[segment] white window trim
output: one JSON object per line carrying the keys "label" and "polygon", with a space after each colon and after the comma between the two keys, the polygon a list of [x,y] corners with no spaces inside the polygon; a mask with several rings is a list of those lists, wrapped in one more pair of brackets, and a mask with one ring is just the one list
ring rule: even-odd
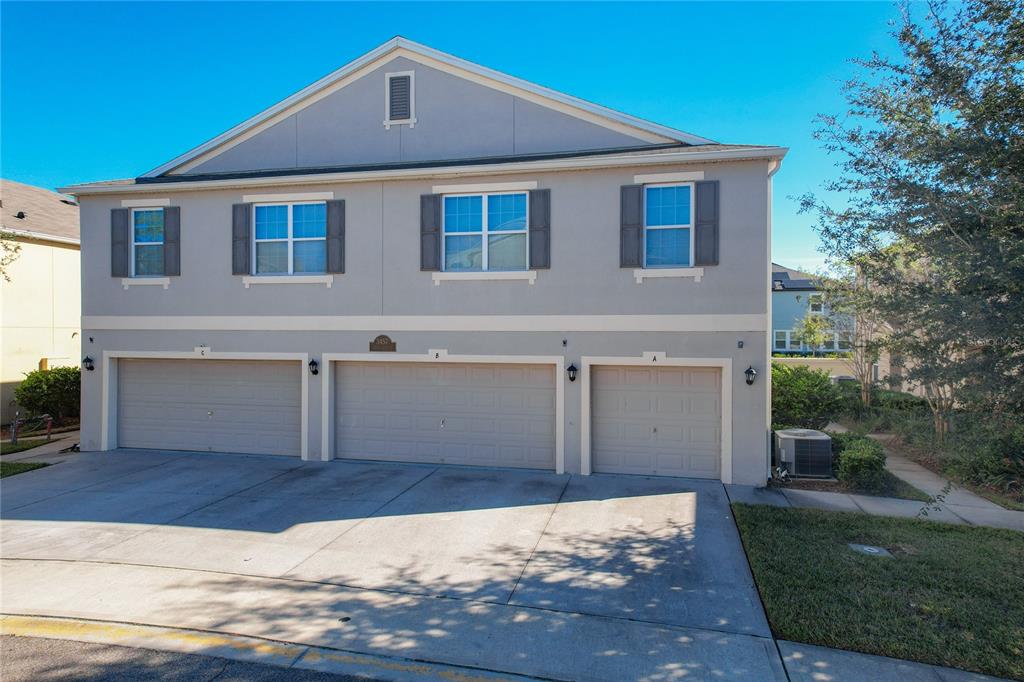
{"label": "white window trim", "polygon": [[[695,206],[696,202],[694,182],[672,182],[668,183],[652,183],[643,185],[643,223],[642,246],[643,270],[650,271],[672,269],[690,269],[695,260],[695,241],[694,237],[695,223]],[[687,185],[691,191],[689,225],[664,225],[648,227],[647,222],[647,188],[668,187],[678,187]],[[691,266],[684,268],[676,265],[664,266],[647,266],[647,233],[649,229],[657,230],[666,229],[687,229],[689,233],[689,262]]]}
{"label": "white window trim", "polygon": [[[810,312],[817,314],[824,314],[824,302],[821,294],[810,294],[808,297],[808,308]],[[819,310],[814,310],[815,305],[819,306]]]}
{"label": "white window trim", "polygon": [[481,281],[492,280],[519,281],[526,280],[531,286],[535,283],[537,276],[537,270],[529,270],[525,271],[507,271],[433,272],[431,277],[436,287],[443,281]]}
{"label": "white window trim", "polygon": [[[482,249],[482,271],[440,271],[447,274],[518,273],[529,273],[530,238],[529,234],[530,196],[528,191],[506,191],[485,193],[478,192],[442,194],[441,219],[441,244],[440,265],[444,268],[446,256],[446,222],[445,199],[451,197],[478,196],[482,197],[482,212],[481,227],[479,232],[452,232],[450,236],[480,236]],[[526,224],[523,230],[502,230],[495,233],[504,235],[515,234],[524,234],[526,238],[526,247],[527,261],[525,270],[505,270],[493,271],[489,270],[489,251],[488,238],[490,234],[488,227],[488,197],[497,196],[515,195],[524,194],[526,198]],[[496,277],[483,277],[478,279],[519,279],[515,277],[500,278]],[[435,279],[435,285],[440,283]]]}
{"label": "white window trim", "polygon": [[306,275],[301,274],[297,275],[248,275],[242,277],[242,281],[246,289],[250,288],[250,285],[290,284],[324,284],[327,288],[331,288],[333,283],[334,278],[332,274],[320,274]]}
{"label": "white window trim", "polygon": [[[135,271],[136,264],[135,251],[137,244],[154,246],[157,245],[165,246],[166,233],[160,242],[141,242],[137,243],[135,240],[135,221],[134,217],[137,211],[160,211],[164,219],[166,218],[164,207],[160,206],[146,205],[130,208],[130,225],[129,225],[131,241],[130,258],[130,279],[137,280],[139,284],[147,280],[165,279],[165,275],[137,275]],[[122,285],[126,290],[127,288],[122,279]],[[162,282],[153,281],[154,284]]]}
{"label": "white window trim", "polygon": [[135,278],[130,277],[121,279],[121,285],[125,291],[131,286],[150,285],[161,285],[165,290],[169,288],[170,278],[165,276],[148,276]]}
{"label": "white window trim", "polygon": [[[795,348],[791,347],[791,342],[797,330],[788,330],[778,329],[773,331],[772,340],[772,351],[795,353],[802,352],[846,352],[850,350],[849,348],[845,349],[840,348],[839,339],[840,332],[836,330],[826,330],[826,332],[831,338],[831,343],[825,344],[813,349],[806,343],[802,341],[799,346]],[[780,348],[776,342],[776,334],[785,334],[785,339],[784,346]]]}
{"label": "white window trim", "polygon": [[642,284],[644,279],[657,278],[693,278],[695,282],[701,282],[705,270],[701,267],[675,268],[667,268],[654,268],[646,269],[638,268],[633,270],[633,275],[637,284]]}
{"label": "white window trim", "polygon": [[[288,278],[319,278],[317,282],[324,282],[323,276],[328,273],[294,273],[294,261],[293,254],[295,242],[314,241],[324,241],[326,246],[326,224],[324,237],[309,237],[297,238],[293,237],[293,210],[295,205],[313,205],[326,203],[320,199],[319,201],[269,202],[253,205],[251,220],[251,273],[248,277],[250,281],[245,284],[247,289],[251,283],[261,283],[253,281],[257,278],[264,278],[279,279],[283,277]],[[288,237],[283,239],[258,239],[256,229],[256,206],[283,206],[288,206]],[[288,248],[288,273],[278,272],[261,274],[257,272],[257,243],[272,243],[275,242],[287,242]],[[311,283],[297,281],[294,283]],[[333,282],[333,276],[330,281]]]}
{"label": "white window trim", "polygon": [[121,208],[155,208],[170,207],[170,198],[149,198],[147,199],[125,199],[121,201]]}
{"label": "white window trim", "polygon": [[537,181],[523,181],[521,182],[479,183],[436,185],[432,187],[432,193],[449,195],[512,192],[519,193],[537,189],[538,185]]}
{"label": "white window trim", "polygon": [[[385,111],[383,124],[385,128],[389,130],[392,125],[407,125],[412,129],[417,121],[415,114],[415,71],[390,72],[385,73]],[[410,100],[410,116],[406,119],[390,119],[390,80],[394,77],[400,77],[402,76],[409,76],[410,80],[410,88],[409,92]]]}
{"label": "white window trim", "polygon": [[264,204],[271,204],[275,205],[293,202],[321,202],[334,199],[334,191],[328,191],[326,192],[288,193],[272,194],[263,194],[243,195],[242,199],[243,203]]}
{"label": "white window trim", "polygon": [[705,175],[703,171],[690,171],[688,172],[674,172],[643,174],[634,175],[634,184],[680,183],[704,180]]}
{"label": "white window trim", "polygon": [[[772,347],[773,351],[788,351],[789,330],[773,330],[772,339]],[[783,334],[783,345],[780,347],[777,342],[777,338],[778,334]]]}

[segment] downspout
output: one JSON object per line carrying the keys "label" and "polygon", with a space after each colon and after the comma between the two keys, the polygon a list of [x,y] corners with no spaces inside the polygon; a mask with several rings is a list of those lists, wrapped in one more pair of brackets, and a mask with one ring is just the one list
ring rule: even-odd
{"label": "downspout", "polygon": [[773,197],[773,177],[781,167],[782,158],[774,158],[769,160],[767,179],[767,255],[766,271],[762,280],[766,289],[765,360],[763,376],[766,383],[766,417],[765,468],[766,482],[771,479],[771,472],[772,432],[771,428],[772,396],[771,366],[772,348],[772,256],[772,219]]}

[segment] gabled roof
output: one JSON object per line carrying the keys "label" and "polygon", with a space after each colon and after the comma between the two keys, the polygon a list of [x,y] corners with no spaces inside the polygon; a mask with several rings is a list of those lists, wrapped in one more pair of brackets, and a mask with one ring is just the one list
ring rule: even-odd
{"label": "gabled roof", "polygon": [[772,265],[772,289],[776,291],[814,291],[819,289],[817,282],[818,278],[813,275],[805,273],[782,266],[773,262]]}
{"label": "gabled roof", "polygon": [[140,179],[153,178],[168,174],[221,147],[226,147],[246,135],[312,103],[319,95],[390,58],[401,56],[462,75],[468,74],[498,87],[508,88],[539,100],[546,105],[607,126],[626,127],[653,144],[710,145],[714,141],[613,110],[482,66],[401,37],[395,37],[280,102],[203,144],[144,174]]}
{"label": "gabled roof", "polygon": [[78,244],[80,235],[79,220],[79,207],[72,198],[41,188],[8,180],[0,180],[0,229],[26,239],[72,244]]}

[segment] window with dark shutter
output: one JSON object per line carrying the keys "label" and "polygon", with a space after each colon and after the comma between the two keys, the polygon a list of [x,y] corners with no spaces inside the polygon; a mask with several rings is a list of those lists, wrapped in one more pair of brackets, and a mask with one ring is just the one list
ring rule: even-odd
{"label": "window with dark shutter", "polygon": [[386,74],[386,114],[385,127],[398,123],[415,125],[413,72],[403,72]]}

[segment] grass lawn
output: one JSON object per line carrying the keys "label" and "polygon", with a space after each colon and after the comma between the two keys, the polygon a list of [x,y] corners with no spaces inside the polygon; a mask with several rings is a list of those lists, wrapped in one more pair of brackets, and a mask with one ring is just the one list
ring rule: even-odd
{"label": "grass lawn", "polygon": [[45,438],[37,438],[33,439],[19,439],[18,444],[12,444],[8,442],[0,443],[0,455],[4,455],[13,454],[33,448],[48,442]]}
{"label": "grass lawn", "polygon": [[[1024,532],[953,525],[936,522],[814,510],[733,504],[733,509],[747,555],[774,634],[784,639],[976,671],[996,676],[1024,679]],[[885,547],[895,555],[892,559],[857,554],[846,546],[851,542]]]}
{"label": "grass lawn", "polygon": [[886,469],[882,474],[879,483],[871,488],[863,488],[835,481],[808,479],[793,479],[787,484],[773,484],[773,486],[782,489],[815,490],[819,491],[856,494],[863,495],[900,498],[925,502],[929,501],[929,496],[896,476]]}
{"label": "grass lawn", "polygon": [[0,478],[11,476],[33,470],[48,466],[46,463],[34,462],[0,462]]}

